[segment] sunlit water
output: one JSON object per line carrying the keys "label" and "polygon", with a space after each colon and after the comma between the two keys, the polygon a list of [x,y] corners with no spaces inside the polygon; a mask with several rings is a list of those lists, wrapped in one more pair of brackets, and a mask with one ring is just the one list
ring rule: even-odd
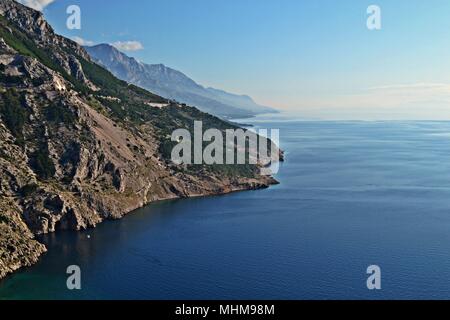
{"label": "sunlit water", "polygon": [[[80,233],[68,232],[51,235],[43,239],[50,250],[36,266],[17,273],[0,283],[0,298],[151,299],[323,299],[450,298],[450,122],[341,122],[255,121],[256,126],[279,128],[282,146],[286,153],[286,160],[277,176],[281,184],[266,190],[237,193],[225,196],[162,202],[140,210],[119,221],[104,223],[96,229]],[[69,291],[66,287],[66,268],[70,265],[80,265],[82,272],[82,291]],[[366,286],[367,267],[373,264],[380,265],[382,272],[382,291],[369,291]]]}

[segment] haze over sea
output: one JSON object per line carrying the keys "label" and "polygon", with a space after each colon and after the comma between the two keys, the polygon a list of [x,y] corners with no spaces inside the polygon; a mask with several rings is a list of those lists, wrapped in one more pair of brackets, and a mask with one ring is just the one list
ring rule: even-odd
{"label": "haze over sea", "polygon": [[[0,282],[0,299],[16,298],[101,299],[339,299],[430,298],[445,299],[450,297],[450,282],[441,279],[450,279],[450,121],[305,121],[280,115],[244,120],[261,128],[280,128],[281,147],[286,151],[286,159],[276,177],[282,184],[266,190],[243,192],[224,196],[160,202],[139,210],[119,221],[103,223],[96,229],[78,233],[66,232],[45,236],[42,240],[48,245],[49,251],[36,266],[21,271]],[[82,291],[69,291],[66,287],[66,268],[70,265],[80,265],[82,272]],[[382,269],[382,291],[369,291],[366,286],[367,266],[377,264]]]}

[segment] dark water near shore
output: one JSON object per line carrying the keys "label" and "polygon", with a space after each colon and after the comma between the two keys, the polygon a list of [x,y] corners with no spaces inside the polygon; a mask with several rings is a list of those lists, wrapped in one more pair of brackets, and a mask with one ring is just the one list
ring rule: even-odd
{"label": "dark water near shore", "polygon": [[[281,184],[267,190],[237,193],[225,196],[162,202],[140,210],[120,221],[104,223],[96,229],[81,233],[65,232],[43,238],[50,250],[36,266],[17,273],[0,283],[0,298],[79,299],[319,299],[361,298],[366,299],[403,298],[450,298],[450,122],[336,122],[262,121],[254,120],[256,126],[280,128],[282,146],[288,153],[277,177]],[[66,267],[73,264],[80,265],[82,272],[82,291],[73,292],[66,289]],[[366,289],[366,268],[374,263],[382,268],[382,290],[376,292]]]}

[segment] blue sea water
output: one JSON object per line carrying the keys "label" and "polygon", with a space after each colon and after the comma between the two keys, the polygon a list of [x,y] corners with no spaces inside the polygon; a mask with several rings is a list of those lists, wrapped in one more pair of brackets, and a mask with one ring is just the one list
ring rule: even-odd
{"label": "blue sea water", "polygon": [[[266,190],[244,192],[215,197],[169,201],[153,204],[132,214],[121,220],[102,224],[96,229],[80,233],[64,232],[42,238],[50,250],[37,265],[19,272],[0,282],[0,299],[20,298],[57,299],[421,299],[450,299],[450,122],[329,122],[259,118],[252,120],[257,127],[280,128],[281,146],[286,152],[286,159],[276,177],[282,184]],[[80,265],[82,272],[82,291],[69,291],[66,287],[66,268],[70,265]],[[381,267],[382,289],[374,292],[367,289],[367,266],[375,264]]]}

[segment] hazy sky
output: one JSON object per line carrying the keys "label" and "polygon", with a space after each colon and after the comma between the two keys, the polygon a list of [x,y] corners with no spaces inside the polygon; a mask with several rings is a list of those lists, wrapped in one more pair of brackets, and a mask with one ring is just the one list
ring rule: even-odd
{"label": "hazy sky", "polygon": [[[203,85],[251,95],[259,103],[301,112],[313,116],[321,114],[345,118],[377,118],[450,118],[450,0],[390,0],[384,1],[344,0],[124,0],[31,0],[27,2],[48,4],[43,11],[58,33],[71,37],[78,37],[89,43],[116,43],[120,47],[135,50],[126,53],[146,63],[162,63],[184,72]],[[82,29],[70,31],[66,27],[66,8],[74,3],[82,9]],[[382,15],[382,30],[372,32],[366,28],[367,7],[372,4],[379,5]]]}

